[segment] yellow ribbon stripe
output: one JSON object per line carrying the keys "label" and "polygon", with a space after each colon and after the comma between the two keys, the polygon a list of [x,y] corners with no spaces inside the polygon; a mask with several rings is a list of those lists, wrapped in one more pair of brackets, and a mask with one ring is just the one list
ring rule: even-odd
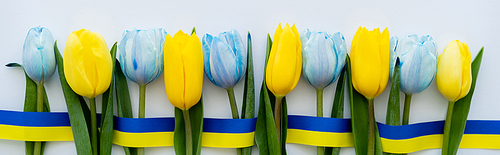
{"label": "yellow ribbon stripe", "polygon": [[202,146],[207,147],[228,148],[239,148],[253,146],[254,144],[254,132],[246,133],[217,133],[203,132],[202,135]]}
{"label": "yellow ribbon stripe", "polygon": [[288,129],[287,132],[287,143],[294,143],[301,144],[318,146],[335,147],[353,147],[354,145],[352,135],[350,132],[346,133],[323,132],[295,129]]}
{"label": "yellow ribbon stripe", "polygon": [[123,132],[116,130],[114,130],[113,134],[113,143],[119,145],[129,147],[156,147],[169,146],[173,146],[173,144],[174,132],[155,132],[139,133],[135,133]]}
{"label": "yellow ribbon stripe", "polygon": [[0,124],[0,139],[16,140],[21,141],[73,141],[72,131],[70,126],[56,127],[32,127],[20,126],[8,125]]}

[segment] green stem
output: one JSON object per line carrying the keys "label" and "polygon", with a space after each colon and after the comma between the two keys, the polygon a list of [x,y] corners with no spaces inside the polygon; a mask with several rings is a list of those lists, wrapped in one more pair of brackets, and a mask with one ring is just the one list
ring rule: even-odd
{"label": "green stem", "polygon": [[409,124],[409,120],[410,106],[412,95],[413,94],[406,94],[405,92],[405,101],[404,106],[403,117],[403,121],[402,125],[407,125]]}
{"label": "green stem", "polygon": [[281,134],[281,117],[282,101],[283,97],[281,96],[276,96],[275,105],[275,109],[274,115],[275,125],[277,133],[278,142],[279,146],[279,150],[281,150],[281,143],[282,145],[281,139],[282,141]]}
{"label": "green stem", "polygon": [[[40,81],[42,82],[37,83],[37,100],[36,107],[37,112],[43,112],[43,80]],[[41,143],[40,141],[36,141],[34,144],[34,155],[41,155],[42,153]]]}
{"label": "green stem", "polygon": [[368,137],[368,151],[367,155],[374,155],[375,153],[375,125],[374,106],[374,99],[368,99],[369,120]]}
{"label": "green stem", "polygon": [[[138,118],[145,118],[145,97],[146,89],[146,85],[140,85],[139,88],[139,107]],[[138,149],[137,147],[137,154],[140,155],[144,155],[144,149],[143,147],[139,147]]]}
{"label": "green stem", "polygon": [[189,109],[185,110],[182,110],[183,112],[185,126],[186,142],[186,155],[193,155],[193,144],[192,131],[190,117],[189,113]]}
{"label": "green stem", "polygon": [[[317,109],[317,117],[323,117],[323,89],[316,89],[316,93]],[[317,155],[322,155],[326,154],[324,152],[324,150],[325,152],[324,147],[320,146],[317,146]]]}
{"label": "green stem", "polygon": [[233,119],[239,119],[239,116],[236,102],[233,88],[230,88],[226,89],[226,90],[229,98],[231,110]]}
{"label": "green stem", "polygon": [[442,151],[442,155],[446,155],[448,154],[449,136],[451,128],[451,121],[455,101],[449,101],[449,103],[446,117],[444,129],[443,142]]}
{"label": "green stem", "polygon": [[[233,119],[239,119],[239,115],[236,102],[233,88],[230,88],[226,89],[226,90],[229,98],[231,110]],[[237,155],[241,155],[242,153],[242,148],[237,148]]]}
{"label": "green stem", "polygon": [[91,119],[91,143],[93,154],[94,155],[98,155],[97,137],[97,124],[96,113],[96,109],[95,98],[89,98],[90,103]]}

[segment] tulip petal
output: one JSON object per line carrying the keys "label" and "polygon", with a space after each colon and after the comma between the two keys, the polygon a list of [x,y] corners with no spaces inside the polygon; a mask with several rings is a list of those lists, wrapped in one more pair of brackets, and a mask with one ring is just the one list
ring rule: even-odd
{"label": "tulip petal", "polygon": [[281,24],[280,22],[276,30],[275,31],[273,39],[273,43],[274,43],[271,49],[268,60],[268,64],[266,67],[266,72],[268,72],[271,74],[266,73],[266,84],[268,85],[268,89],[272,92],[276,92],[274,90],[272,78],[271,72],[273,71],[274,66],[277,52],[278,48],[278,44],[280,41],[283,29],[282,30]]}
{"label": "tulip petal", "polygon": [[287,24],[283,30],[279,41],[274,43],[273,47],[277,47],[275,53],[271,53],[269,59],[268,66],[273,66],[268,68],[268,73],[266,73],[266,77],[267,81],[270,81],[268,85],[273,93],[277,96],[284,96],[292,90],[290,89],[294,84],[296,72],[297,59],[296,48],[296,40],[292,30]]}
{"label": "tulip petal", "polygon": [[382,78],[381,72],[382,68],[382,63],[379,46],[375,36],[364,27],[359,33],[360,33],[358,37],[357,42],[355,49],[355,53],[356,57],[352,56],[352,65],[351,67],[353,84],[356,90],[357,90],[367,98],[372,98],[376,97],[380,84],[379,84]]}
{"label": "tulip petal", "polygon": [[379,83],[380,85],[377,92],[376,96],[380,95],[385,89],[385,88],[387,85],[389,77],[389,47],[390,42],[388,28],[385,28],[381,35],[380,33],[379,44],[379,48],[381,64],[381,70],[380,75],[381,73],[381,78]]}
{"label": "tulip petal", "polygon": [[300,78],[302,67],[302,47],[300,39],[300,36],[296,28],[295,24],[293,24],[291,28],[292,32],[293,32],[293,36],[295,40],[295,53],[296,59],[294,79],[292,84],[293,84],[289,91],[287,93],[292,91],[296,86]]}
{"label": "tulip petal", "polygon": [[213,35],[207,33],[207,34],[204,35],[202,39],[202,46],[204,61],[204,70],[209,80],[217,86],[220,87],[220,85],[219,84],[214,82],[210,69],[210,60],[209,62],[210,57],[210,53],[213,39]]}
{"label": "tulip petal", "polygon": [[462,80],[463,76],[462,72],[464,63],[462,64],[459,44],[458,40],[454,40],[449,43],[442,54],[439,55],[437,67],[436,82],[439,91],[450,101],[455,101],[460,95]]}
{"label": "tulip petal", "polygon": [[393,73],[397,58],[400,55],[396,54],[397,49],[396,51],[398,45],[399,39],[397,36],[393,36],[390,40],[390,51],[389,58],[390,56],[389,67],[389,71],[390,71],[389,75],[389,79],[392,80]]}
{"label": "tulip petal", "polygon": [[64,73],[67,81],[71,88],[78,94],[82,96],[89,97],[94,97],[94,88],[87,77],[83,66],[84,62],[84,49],[83,45],[78,36],[79,32],[83,31],[83,29],[79,31],[75,31],[70,34],[67,40],[64,52]]}
{"label": "tulip petal", "polygon": [[181,51],[179,46],[168,33],[165,40],[165,44],[164,49],[165,49],[164,56],[164,78],[166,91],[169,102],[176,107],[180,108],[185,111],[186,107],[184,104],[184,98],[185,84],[184,75],[185,77],[184,69],[185,67],[181,55]]}
{"label": "tulip petal", "polygon": [[462,77],[460,94],[456,100],[460,99],[466,96],[470,90],[472,78],[471,69],[471,56],[470,51],[468,46],[465,42],[463,43],[459,43],[460,52],[461,56],[462,68]]}
{"label": "tulip petal", "polygon": [[212,49],[209,62],[211,67],[210,71],[212,74],[214,82],[218,86],[226,89],[231,88],[237,83],[240,77],[236,73],[238,72],[236,58],[235,54],[232,51],[229,45],[220,40],[218,37],[214,37],[212,44]]}
{"label": "tulip petal", "polygon": [[343,34],[339,32],[336,32],[332,37],[335,46],[334,47],[337,59],[337,63],[335,70],[335,75],[334,73],[335,78],[330,82],[333,83],[339,77],[345,65],[345,60],[347,56],[347,47]]}
{"label": "tulip petal", "polygon": [[333,41],[326,32],[316,32],[311,35],[309,40],[305,45],[303,53],[303,62],[304,78],[313,86],[318,89],[323,89],[332,82],[335,76],[335,68],[337,65],[337,56],[334,50],[334,45]]}
{"label": "tulip petal", "polygon": [[200,99],[202,94],[203,78],[203,56],[200,39],[198,38],[196,34],[192,34],[183,50],[181,51],[182,63],[184,67],[185,80],[184,97],[185,105],[186,109],[188,109],[195,105]]}
{"label": "tulip petal", "polygon": [[93,36],[92,43],[92,52],[94,55],[95,67],[96,80],[95,93],[94,95],[96,96],[105,92],[109,87],[111,82],[113,67],[111,56],[107,45],[104,39],[101,35],[97,33],[93,33],[92,38]]}

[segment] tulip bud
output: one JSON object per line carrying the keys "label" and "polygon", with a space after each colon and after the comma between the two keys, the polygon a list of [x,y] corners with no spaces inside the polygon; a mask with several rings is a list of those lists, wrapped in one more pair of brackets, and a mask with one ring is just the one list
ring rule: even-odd
{"label": "tulip bud", "polygon": [[205,34],[202,40],[205,72],[209,80],[214,84],[219,87],[226,88],[224,89],[232,88],[241,80],[245,73],[246,69],[246,64],[247,54],[244,48],[242,40],[238,32],[234,28],[233,30],[220,33],[217,37],[209,34]]}
{"label": "tulip bud", "polygon": [[401,58],[400,59],[400,87],[401,91],[407,94],[414,94],[419,93],[426,89],[431,83],[434,78],[436,73],[437,57],[436,49],[436,45],[433,39],[428,35],[421,36],[420,38],[416,34],[412,35],[408,35],[402,38],[394,37],[391,38],[390,49],[390,78],[392,79],[393,72],[397,57]]}
{"label": "tulip bud", "polygon": [[157,79],[160,75],[163,70],[163,63],[164,41],[167,34],[165,30],[161,28],[156,28],[158,29],[140,30],[135,29],[130,31],[128,30],[125,31],[118,47],[119,51],[118,58],[121,64],[121,67],[125,76],[132,81],[140,85],[145,85]]}
{"label": "tulip bud", "polygon": [[448,101],[456,101],[466,96],[470,90],[472,78],[471,71],[471,56],[470,51],[468,45],[464,42],[460,42],[457,40],[453,40],[448,44],[443,53],[439,55],[437,66],[436,81],[437,87],[441,94],[446,97]]}
{"label": "tulip bud", "polygon": [[389,37],[389,33],[387,27],[381,34],[378,28],[370,31],[364,27],[359,27],[353,39],[351,46],[351,65],[352,81],[354,88],[368,99],[373,99],[384,91],[389,78],[389,46],[390,42]]}
{"label": "tulip bud", "polygon": [[302,46],[304,44],[302,53],[303,59],[303,75],[307,82],[313,86],[318,89],[322,89],[334,82],[339,76],[345,64],[345,60],[347,52],[345,41],[343,36],[339,31],[333,35],[331,35],[327,32],[310,32],[307,28],[301,35]]}
{"label": "tulip bud", "polygon": [[180,109],[185,110],[189,109],[197,103],[201,98],[203,82],[203,54],[200,40],[194,32],[191,36],[181,31],[178,31],[173,38],[168,34],[165,40],[164,63],[164,70],[165,68],[164,76],[166,92],[168,98],[171,104]]}
{"label": "tulip bud", "polygon": [[113,68],[112,67],[112,60],[106,43],[104,39],[100,34],[84,29],[81,29],[73,32],[69,36],[65,48],[63,57],[64,59],[64,73],[69,86],[78,94],[86,97],[93,98],[100,94],[104,93],[109,88],[111,81]]}
{"label": "tulip bud", "polygon": [[30,29],[26,37],[23,48],[23,66],[26,73],[31,79],[37,83],[43,82],[52,76],[55,71],[56,62],[55,58],[54,49],[54,40],[52,35],[49,29],[39,26]]}
{"label": "tulip bud", "polygon": [[287,23],[283,29],[282,28],[280,23],[275,32],[274,36],[273,43],[266,68],[266,84],[269,89],[275,96],[279,97],[283,97],[294,89],[300,77],[302,66],[302,54],[301,52],[302,48],[299,34],[294,24],[291,28]]}

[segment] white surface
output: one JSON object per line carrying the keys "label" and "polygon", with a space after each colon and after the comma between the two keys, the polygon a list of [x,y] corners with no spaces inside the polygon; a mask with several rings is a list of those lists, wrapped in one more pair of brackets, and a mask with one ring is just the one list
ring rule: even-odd
{"label": "white surface", "polygon": [[[500,57],[498,40],[500,21],[499,1],[448,2],[436,1],[422,1],[416,2],[402,1],[368,2],[320,1],[315,2],[281,1],[269,2],[261,0],[257,1],[233,1],[229,0],[211,1],[180,1],[174,2],[152,1],[127,1],[4,1],[0,7],[0,43],[1,49],[0,64],[23,61],[21,53],[25,36],[30,28],[41,25],[51,30],[62,52],[68,35],[73,31],[83,28],[100,33],[106,40],[109,47],[120,38],[124,29],[163,27],[172,35],[180,29],[189,33],[194,25],[200,37],[207,32],[214,34],[233,28],[237,29],[243,38],[246,31],[252,32],[256,86],[258,91],[262,81],[267,33],[273,34],[279,22],[283,23],[295,23],[300,33],[306,28],[316,31],[343,32],[349,48],[355,32],[359,26],[388,28],[391,36],[401,36],[409,34],[429,34],[436,40],[439,54],[451,40],[460,39],[468,44],[474,57],[482,46],[486,47],[469,116],[471,120],[483,119],[494,120],[500,119],[500,105],[494,100],[498,97]],[[444,120],[447,106],[446,99],[437,91],[435,81],[424,92],[414,95],[410,117],[410,123]],[[21,111],[23,107],[25,80],[21,69],[0,67],[0,109]],[[315,98],[314,89],[302,78],[295,89],[288,96],[288,104],[289,114],[315,116]],[[205,117],[226,118],[231,117],[226,91],[215,86],[205,77],[204,90]],[[163,75],[147,87],[146,117],[173,116],[173,107],[168,103],[163,84]],[[55,75],[45,83],[52,111],[67,111],[58,77]],[[45,149],[45,155],[66,154],[76,154],[73,142],[48,142]],[[0,154],[24,154],[24,143],[19,141],[0,140]],[[381,122],[385,121],[388,92],[387,88],[376,100],[376,119]],[[315,154],[315,147],[288,143],[288,155]],[[330,115],[334,91],[334,86],[326,87],[324,102],[325,116]],[[203,154],[225,155],[235,154],[235,149],[202,148]],[[500,154],[499,150],[460,149],[458,154]],[[172,147],[146,148],[146,154],[175,154]],[[133,102],[134,116],[137,116],[138,100],[138,86],[129,82]],[[241,109],[241,104],[243,84],[240,82],[236,87],[236,98]],[[440,154],[440,149],[418,151],[413,155]],[[115,145],[112,154],[123,154],[123,148]],[[353,148],[342,148],[342,154],[354,154]],[[350,117],[347,103],[345,117]],[[259,153],[254,145],[254,154]]]}

